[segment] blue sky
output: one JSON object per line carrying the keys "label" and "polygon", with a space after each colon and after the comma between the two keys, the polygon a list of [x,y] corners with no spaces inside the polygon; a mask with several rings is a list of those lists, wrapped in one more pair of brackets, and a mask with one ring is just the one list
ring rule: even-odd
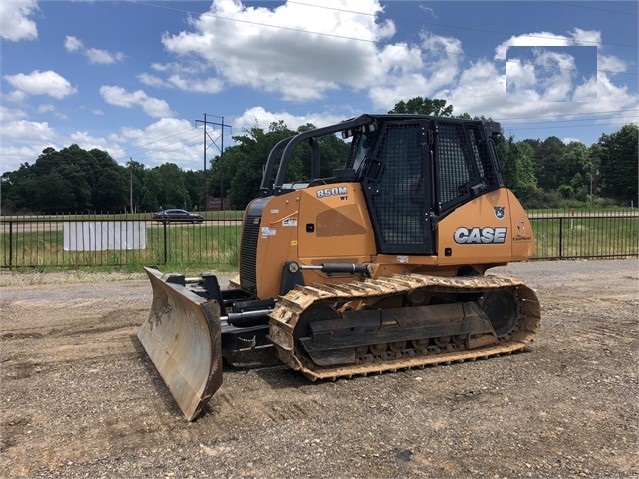
{"label": "blue sky", "polygon": [[266,130],[273,121],[283,121],[291,130],[309,122],[319,127],[365,113],[385,113],[401,100],[422,97],[446,99],[456,114],[484,115],[501,122],[506,135],[518,140],[556,136],[564,141],[580,141],[588,146],[629,123],[639,123],[638,58],[638,2],[606,1],[427,1],[321,0],[242,2],[238,0],[192,1],[64,1],[4,0],[0,5],[0,173],[17,169],[24,162],[32,164],[46,147],[61,149],[75,143],[85,149],[105,149],[121,165],[132,159],[151,167],[170,161],[185,169],[203,169],[204,113],[212,124],[208,126],[207,158],[218,155],[224,134],[224,147],[234,144],[232,138],[257,125]]}

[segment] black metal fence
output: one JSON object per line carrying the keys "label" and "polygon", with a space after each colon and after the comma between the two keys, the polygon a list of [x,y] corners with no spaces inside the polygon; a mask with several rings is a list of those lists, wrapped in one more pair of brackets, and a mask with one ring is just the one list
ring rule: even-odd
{"label": "black metal fence", "polygon": [[639,214],[636,210],[618,211],[601,211],[596,210],[587,212],[561,211],[528,212],[536,240],[536,251],[533,259],[613,258],[634,257],[639,256]]}
{"label": "black metal fence", "polygon": [[[150,264],[174,266],[178,267],[187,265],[221,271],[234,271],[238,269],[241,228],[240,213],[230,211],[227,216],[219,219],[208,219],[200,224],[160,223],[141,216],[128,217],[119,215],[69,216],[3,216],[0,221],[1,268],[49,267],[126,266],[132,268]],[[639,257],[639,213],[635,210],[620,211],[591,211],[587,212],[557,211],[528,212],[537,242],[534,259],[606,258]]]}

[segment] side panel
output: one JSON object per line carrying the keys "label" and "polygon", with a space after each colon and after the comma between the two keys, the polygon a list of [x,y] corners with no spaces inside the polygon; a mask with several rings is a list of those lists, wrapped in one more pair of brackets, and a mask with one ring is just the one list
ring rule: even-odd
{"label": "side panel", "polygon": [[[307,188],[271,198],[264,208],[258,239],[256,263],[257,295],[262,298],[276,297],[279,293],[283,265],[288,261],[295,261],[302,265],[313,265],[318,266],[324,263],[355,263],[370,262],[375,253],[375,241],[361,188],[358,183],[340,183]],[[341,277],[329,276],[315,270],[305,270],[303,274],[306,285],[315,282],[323,283],[340,281]],[[352,276],[348,275],[343,280],[353,280]]]}
{"label": "side panel", "polygon": [[366,207],[360,183],[343,183],[303,189],[300,196],[299,234],[298,251],[300,261],[305,264],[319,265],[323,262],[367,262],[375,252],[375,243],[368,211]]}
{"label": "side panel", "polygon": [[502,188],[479,197],[460,207],[440,221],[438,225],[438,256],[440,265],[465,265],[495,263],[503,263],[515,260],[526,260],[534,251],[534,241],[530,224],[523,209],[509,190]]}
{"label": "side panel", "polygon": [[301,191],[295,191],[286,194],[270,198],[264,206],[257,239],[257,249],[255,262],[257,289],[257,296],[261,298],[269,298],[276,297],[279,293],[283,265],[287,261],[297,259],[297,236],[299,219],[298,218]]}

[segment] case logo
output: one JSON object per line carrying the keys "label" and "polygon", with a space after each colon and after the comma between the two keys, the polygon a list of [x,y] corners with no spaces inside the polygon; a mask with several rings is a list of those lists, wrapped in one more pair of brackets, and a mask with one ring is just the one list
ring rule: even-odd
{"label": "case logo", "polygon": [[503,206],[495,206],[494,208],[495,216],[499,219],[503,219],[505,216],[505,207]]}
{"label": "case logo", "polygon": [[475,227],[469,228],[461,227],[454,232],[454,241],[459,244],[502,244],[506,242],[507,232],[507,227],[483,227],[485,228]]}

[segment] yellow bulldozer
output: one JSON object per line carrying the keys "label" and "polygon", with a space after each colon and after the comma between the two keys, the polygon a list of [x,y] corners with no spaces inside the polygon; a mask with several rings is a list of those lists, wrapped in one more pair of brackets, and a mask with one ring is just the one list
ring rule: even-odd
{"label": "yellow bulldozer", "polygon": [[[278,142],[267,157],[258,196],[245,209],[241,239],[239,280],[222,290],[215,274],[205,273],[196,279],[146,268],[153,290],[153,303],[148,320],[143,324],[137,336],[187,419],[192,421],[221,385],[224,354],[270,346],[281,361],[313,380],[330,379],[492,357],[519,351],[533,339],[541,313],[535,293],[520,280],[485,274],[490,268],[528,259],[534,252],[534,240],[530,222],[516,197],[504,186],[496,145],[502,135],[499,123],[420,115],[366,115],[298,134]],[[349,144],[349,155],[328,175],[322,175],[321,138],[338,134]],[[303,145],[311,177],[302,183],[284,183],[295,151]]]}

